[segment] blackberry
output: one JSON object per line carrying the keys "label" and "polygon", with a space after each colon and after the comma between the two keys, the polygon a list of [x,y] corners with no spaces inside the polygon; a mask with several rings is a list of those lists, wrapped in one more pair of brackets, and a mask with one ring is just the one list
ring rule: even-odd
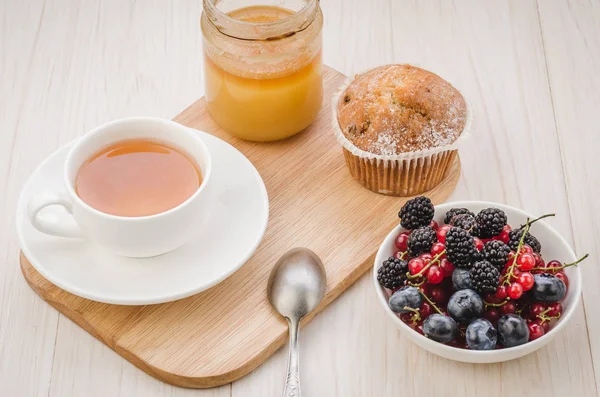
{"label": "blackberry", "polygon": [[409,253],[412,257],[415,257],[422,253],[430,251],[434,242],[436,242],[437,238],[436,232],[432,227],[426,226],[427,227],[422,227],[412,231],[409,237],[407,246]]}
{"label": "blackberry", "polygon": [[507,223],[507,218],[505,212],[497,208],[487,208],[479,212],[476,217],[476,220],[479,225],[480,229],[480,238],[490,238],[495,236],[501,233],[503,228]]}
{"label": "blackberry", "polygon": [[390,257],[384,261],[382,265],[378,270],[377,275],[377,279],[383,287],[393,290],[402,287],[407,278],[406,274],[408,271],[408,262],[403,260],[392,257]]}
{"label": "blackberry", "polygon": [[[509,239],[508,246],[512,249],[516,251],[518,247],[521,238],[523,234],[524,229],[520,228],[521,229],[516,229],[509,232]],[[539,254],[541,251],[541,244],[537,238],[528,232],[527,232],[524,239],[524,243],[530,246],[533,250],[535,252]]]}
{"label": "blackberry", "polygon": [[399,212],[398,214],[403,228],[412,230],[429,225],[434,216],[434,207],[430,199],[423,196],[419,196],[406,202]]}
{"label": "blackberry", "polygon": [[451,224],[452,219],[456,216],[458,215],[467,214],[472,216],[475,217],[475,214],[468,209],[466,208],[453,208],[448,211],[447,211],[444,219],[444,223],[447,224]]}
{"label": "blackberry", "polygon": [[466,231],[458,227],[453,227],[446,233],[446,248],[448,260],[457,268],[466,268],[470,267],[475,257],[478,257],[478,252],[474,242],[474,238]]}
{"label": "blackberry", "polygon": [[474,290],[480,293],[493,292],[499,287],[500,272],[493,264],[485,260],[474,262],[470,272],[470,279]]}
{"label": "blackberry", "polygon": [[504,242],[497,240],[486,242],[481,252],[482,258],[483,259],[491,263],[494,267],[500,271],[504,268],[505,265],[508,260],[509,254],[511,250]]}
{"label": "blackberry", "polygon": [[478,236],[480,233],[479,226],[473,215],[467,214],[461,214],[454,216],[450,222],[451,226],[455,226],[467,231],[473,236]]}

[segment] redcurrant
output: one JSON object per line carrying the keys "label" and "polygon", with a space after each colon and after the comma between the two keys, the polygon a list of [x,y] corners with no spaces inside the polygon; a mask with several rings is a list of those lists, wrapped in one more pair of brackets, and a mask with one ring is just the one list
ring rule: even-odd
{"label": "redcurrant", "polygon": [[561,271],[557,273],[556,272],[555,276],[564,282],[567,288],[569,287],[569,280],[567,275],[562,271]]}
{"label": "redcurrant", "polygon": [[432,315],[432,307],[429,303],[425,302],[422,303],[420,310],[420,315],[422,320],[426,319],[431,313]]}
{"label": "redcurrant", "polygon": [[[446,248],[444,244],[437,242],[438,243],[434,243],[431,249],[431,255],[435,257],[436,256],[442,253]],[[445,252],[444,254],[439,257],[441,258],[445,258],[446,256]]]}
{"label": "redcurrant", "polygon": [[553,261],[548,262],[546,266],[546,267],[548,270],[547,272],[551,273],[555,273],[559,271],[559,270],[555,269],[558,268],[562,266],[562,263],[556,260],[551,260]]}
{"label": "redcurrant", "polygon": [[438,284],[443,280],[444,276],[444,275],[441,269],[436,265],[433,265],[428,269],[427,274],[427,279],[429,283],[434,284]]}
{"label": "redcurrant", "polygon": [[443,273],[445,277],[451,277],[453,273],[454,269],[453,265],[449,260],[445,258],[440,261],[439,266]]}
{"label": "redcurrant", "polygon": [[498,239],[506,244],[508,243],[510,239],[509,234],[512,229],[509,225],[505,225],[502,231],[498,236]]}
{"label": "redcurrant", "polygon": [[546,334],[550,329],[550,323],[547,321],[541,322],[540,320],[540,323],[543,328]]}
{"label": "redcurrant", "polygon": [[497,304],[501,302],[502,300],[496,297],[495,294],[491,293],[488,293],[484,295],[484,301],[488,303]]}
{"label": "redcurrant", "polygon": [[452,226],[450,225],[445,225],[443,226],[438,228],[437,233],[437,238],[439,242],[445,244],[446,236],[447,232],[449,231]]}
{"label": "redcurrant", "polygon": [[424,282],[427,280],[421,280],[423,279],[419,278],[420,281],[423,281],[423,283],[419,288],[423,294],[429,297],[431,296],[431,284]]}
{"label": "redcurrant", "polygon": [[484,313],[484,317],[490,321],[491,322],[495,324],[500,317],[500,312],[497,308],[493,307],[489,307]]}
{"label": "redcurrant", "polygon": [[425,264],[423,260],[419,258],[414,258],[409,261],[408,266],[409,271],[411,275],[413,275],[417,274],[422,271],[425,266]]}
{"label": "redcurrant", "polygon": [[518,278],[521,274],[522,273],[520,269],[516,268],[514,268],[512,272],[512,276],[511,281],[517,280]]}
{"label": "redcurrant", "polygon": [[533,287],[534,283],[534,278],[532,274],[528,272],[524,272],[519,275],[517,281],[522,287],[523,291],[528,291]]}
{"label": "redcurrant", "polygon": [[529,318],[533,320],[537,319],[546,309],[546,305],[542,303],[538,302],[535,302],[530,305],[529,310]]}
{"label": "redcurrant", "polygon": [[523,244],[519,252],[521,254],[526,253],[531,254],[533,253],[533,249],[528,245],[527,244]]}
{"label": "redcurrant", "polygon": [[500,300],[505,300],[508,295],[506,286],[502,285],[501,286],[500,285],[496,291],[495,296],[495,297]]}
{"label": "redcurrant", "polygon": [[404,323],[409,324],[409,325],[413,323],[413,314],[415,313],[409,312],[407,313],[403,313],[398,315],[398,316]]}
{"label": "redcurrant", "polygon": [[522,296],[523,292],[523,287],[518,283],[515,282],[510,284],[507,291],[508,295],[511,299],[518,299]]}
{"label": "redcurrant", "polygon": [[540,324],[540,323],[535,321],[528,324],[529,332],[529,340],[532,341],[539,338],[545,334],[545,332],[543,328]]}
{"label": "redcurrant", "polygon": [[482,240],[476,237],[475,236],[474,241],[475,245],[478,251],[480,251],[484,248],[484,244]]}
{"label": "redcurrant", "polygon": [[500,310],[503,315],[514,313],[515,313],[517,308],[515,303],[511,301],[508,302],[504,304],[505,305],[500,306]]}
{"label": "redcurrant", "polygon": [[562,314],[563,312],[563,308],[561,303],[560,302],[551,303],[548,307],[549,310],[547,314],[551,317],[556,317]]}
{"label": "redcurrant", "polygon": [[517,259],[517,264],[521,270],[525,271],[529,271],[532,270],[535,266],[536,261],[535,260],[534,256],[531,254],[525,253],[520,255],[519,255]]}
{"label": "redcurrant", "polygon": [[399,259],[403,259],[407,257],[407,253],[399,250],[394,253],[394,258]]}
{"label": "redcurrant", "polygon": [[434,302],[440,305],[445,305],[447,302],[449,297],[447,292],[446,291],[442,286],[438,285],[433,285],[435,286],[432,286],[430,291],[430,295],[428,295]]}
{"label": "redcurrant", "polygon": [[394,242],[397,249],[401,251],[406,251],[407,249],[407,245],[409,237],[410,232],[401,232],[396,238]]}

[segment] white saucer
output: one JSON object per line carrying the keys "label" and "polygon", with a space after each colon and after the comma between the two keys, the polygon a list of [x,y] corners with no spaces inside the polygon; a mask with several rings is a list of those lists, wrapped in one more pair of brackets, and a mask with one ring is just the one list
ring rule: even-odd
{"label": "white saucer", "polygon": [[[241,267],[253,254],[261,241],[267,226],[269,210],[267,191],[259,174],[250,161],[231,145],[207,133],[198,131],[211,153],[213,168],[210,183],[207,187],[211,194],[211,210],[204,226],[191,241],[175,251],[153,258],[137,259],[116,256],[85,240],[60,238],[46,235],[36,230],[27,219],[25,208],[31,197],[40,192],[47,190],[55,191],[62,183],[62,172],[65,159],[72,143],[58,150],[46,159],[31,175],[20,196],[17,212],[17,231],[21,249],[31,264],[47,279],[64,290],[87,299],[112,304],[134,305],[157,304],[187,297],[209,288],[222,281]],[[50,207],[41,216],[68,216],[62,207]]]}

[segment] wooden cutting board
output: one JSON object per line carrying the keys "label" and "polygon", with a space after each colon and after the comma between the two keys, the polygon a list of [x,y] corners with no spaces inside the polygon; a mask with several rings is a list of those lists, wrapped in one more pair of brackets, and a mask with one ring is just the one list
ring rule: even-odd
{"label": "wooden cutting board", "polygon": [[[384,237],[398,222],[397,213],[406,199],[372,193],[353,180],[346,167],[342,151],[331,130],[331,112],[330,99],[337,88],[344,82],[345,76],[325,66],[324,77],[325,97],[324,106],[316,122],[303,133],[284,141],[266,144],[251,143],[232,138],[216,126],[209,116],[203,99],[198,100],[174,119],[184,125],[211,133],[234,145],[252,161],[264,180],[270,198],[270,220],[264,239],[253,257],[237,272],[215,287],[191,297],[171,303],[147,306],[120,306],[93,302],[65,292],[44,279],[21,254],[22,271],[29,285],[45,300],[91,334],[148,374],[168,383],[189,388],[206,388],[226,384],[248,374],[284,344],[287,337],[287,324],[270,306],[266,297],[266,286],[269,273],[279,256],[293,247],[304,246],[313,250],[322,258],[327,272],[327,293],[317,312],[328,305],[373,265],[374,254]],[[436,203],[441,203],[451,194],[459,178],[460,164],[457,156],[441,185],[426,194]]]}

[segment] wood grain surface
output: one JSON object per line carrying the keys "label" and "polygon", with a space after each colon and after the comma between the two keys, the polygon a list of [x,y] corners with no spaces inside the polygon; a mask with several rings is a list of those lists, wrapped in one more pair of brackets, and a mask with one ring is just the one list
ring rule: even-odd
{"label": "wood grain surface", "polygon": [[[205,102],[202,98],[173,119],[192,128],[211,133],[227,141],[243,152],[255,166],[265,182],[270,202],[270,221],[263,241],[254,255],[241,269],[217,286],[189,298],[165,304],[139,307],[102,304],[77,297],[55,286],[43,278],[21,254],[22,272],[30,286],[44,299],[62,313],[131,362],[149,374],[170,384],[193,388],[215,387],[234,381],[254,369],[282,345],[287,336],[287,322],[272,309],[267,299],[266,286],[271,269],[279,257],[289,249],[299,246],[310,248],[321,257],[327,273],[327,289],[323,302],[315,312],[305,318],[304,324],[330,303],[372,266],[375,251],[381,241],[398,222],[397,213],[406,199],[381,195],[368,191],[353,180],[345,164],[341,148],[332,131],[330,98],[344,81],[345,76],[328,67],[324,67],[324,89],[326,101],[315,123],[299,135],[283,141],[266,144],[246,142],[232,137],[220,129],[210,118]],[[444,202],[454,189],[460,175],[460,163],[456,157],[440,185],[425,194],[436,204]]]}
{"label": "wood grain surface", "polygon": [[[204,292],[183,300],[159,305],[138,307],[102,304],[77,297],[55,286],[43,278],[21,254],[21,268],[28,283],[41,297],[80,326],[147,373],[165,382],[180,386],[202,388],[218,386],[234,381],[254,369],[283,344],[287,335],[287,322],[271,308],[267,299],[266,286],[271,269],[279,257],[288,250],[297,246],[310,248],[322,258],[327,274],[327,291],[318,310],[305,318],[304,324],[330,303],[373,265],[373,251],[399,220],[396,214],[406,199],[376,194],[365,189],[352,179],[345,164],[341,148],[334,136],[331,126],[331,107],[328,99],[316,120],[305,132],[287,140],[266,144],[246,142],[232,137],[220,129],[210,118],[205,102],[202,98],[178,115],[175,120],[190,127],[213,134],[231,143],[250,159],[264,180],[270,203],[270,219],[265,238],[252,258],[238,271],[222,283]],[[444,202],[453,191],[460,176],[460,164],[457,158],[448,170],[442,183],[427,194],[435,204]],[[325,66],[323,76],[326,98],[330,98],[344,81],[345,76]]]}
{"label": "wood grain surface", "polygon": [[[584,277],[584,300],[567,329],[542,350],[521,359],[493,366],[461,364],[438,358],[416,347],[391,327],[378,305],[368,277],[359,280],[308,325],[301,336],[302,385],[305,396],[359,397],[372,396],[597,396],[600,345],[596,336],[600,330],[598,249],[600,245],[598,189],[600,104],[600,2],[591,0],[324,0],[324,62],[347,75],[384,63],[407,62],[430,69],[453,83],[468,96],[476,111],[474,133],[461,150],[462,176],[451,200],[482,199],[503,202],[535,213],[558,212],[550,224],[561,232],[579,254],[591,253],[590,262],[581,267]],[[191,390],[167,385],[145,374],[37,297],[20,274],[14,219],[18,194],[30,173],[47,155],[95,126],[119,117],[145,115],[171,118],[203,94],[199,0],[158,1],[112,0],[0,0],[0,220],[0,396],[21,397],[189,397],[248,397],[281,395],[287,354],[283,348],[245,378],[217,389]]]}

